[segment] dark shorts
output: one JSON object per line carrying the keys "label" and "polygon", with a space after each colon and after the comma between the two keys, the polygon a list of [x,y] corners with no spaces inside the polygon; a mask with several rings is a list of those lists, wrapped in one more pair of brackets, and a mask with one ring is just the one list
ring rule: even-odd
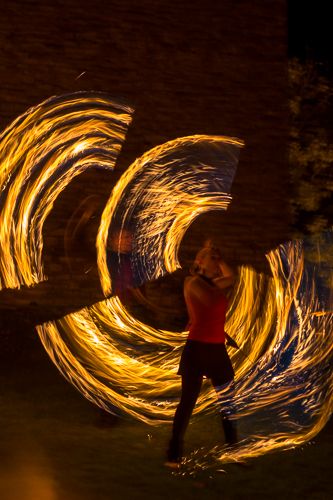
{"label": "dark shorts", "polygon": [[212,344],[190,340],[187,340],[181,358],[178,373],[183,376],[189,375],[193,377],[204,376],[214,381],[214,385],[222,385],[234,379],[235,374],[224,343],[220,344]]}

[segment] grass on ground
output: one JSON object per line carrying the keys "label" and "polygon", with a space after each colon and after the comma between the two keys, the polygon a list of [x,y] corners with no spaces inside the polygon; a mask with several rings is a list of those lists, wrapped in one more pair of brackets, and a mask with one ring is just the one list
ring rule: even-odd
{"label": "grass on ground", "polygon": [[[293,450],[263,456],[252,461],[251,467],[244,469],[234,465],[220,467],[226,472],[218,472],[212,469],[200,472],[194,477],[188,474],[176,475],[164,465],[165,457],[171,426],[152,427],[132,420],[112,419],[101,420],[100,410],[80,394],[60,375],[47,356],[38,340],[32,338],[24,347],[24,352],[16,353],[3,357],[0,369],[0,421],[1,429],[0,452],[0,500],[129,500],[152,499],[245,500],[278,499],[327,500],[332,498],[332,477],[331,470],[333,435],[333,426],[331,421],[317,437],[314,444]],[[217,414],[199,420],[190,425],[186,438],[186,454],[202,446],[213,445],[224,439]]]}

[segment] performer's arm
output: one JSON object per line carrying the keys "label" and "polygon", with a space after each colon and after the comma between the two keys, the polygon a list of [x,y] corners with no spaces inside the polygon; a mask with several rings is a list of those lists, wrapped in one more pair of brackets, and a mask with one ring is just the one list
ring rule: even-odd
{"label": "performer's arm", "polygon": [[232,338],[226,333],[225,332],[226,339],[226,343],[232,347],[236,349],[239,349],[239,347],[235,340]]}
{"label": "performer's arm", "polygon": [[226,288],[229,286],[233,285],[237,277],[232,268],[225,263],[225,262],[221,260],[220,263],[220,267],[222,275],[222,276],[213,280],[216,285],[221,289]]}
{"label": "performer's arm", "polygon": [[188,331],[191,325],[194,321],[194,315],[193,304],[190,298],[194,296],[193,289],[197,288],[193,285],[195,280],[191,277],[187,277],[185,281],[184,288],[184,295],[187,308],[189,317],[189,320],[187,325],[185,331]]}

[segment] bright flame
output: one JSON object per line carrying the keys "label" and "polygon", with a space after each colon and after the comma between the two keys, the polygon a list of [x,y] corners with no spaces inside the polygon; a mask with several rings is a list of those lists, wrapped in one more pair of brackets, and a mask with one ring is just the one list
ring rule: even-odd
{"label": "bright flame", "polygon": [[[333,260],[331,255],[333,232],[329,231],[316,238],[285,244],[268,255],[273,273],[273,280],[241,267],[227,316],[226,330],[242,348],[230,353],[236,372],[236,394],[234,402],[242,441],[236,449],[215,448],[188,460],[201,467],[209,466],[210,459],[226,462],[300,444],[312,438],[324,426],[332,411],[332,306]],[[56,197],[74,176],[91,166],[113,168],[131,118],[132,109],[101,94],[83,93],[47,101],[19,118],[1,135],[0,220],[1,243],[0,268],[2,286],[11,287],[35,283],[45,278],[42,266],[42,225]],[[241,142],[223,137],[194,136],[173,141],[150,151],[132,165],[116,185],[103,215],[98,238],[98,261],[103,289],[106,294],[112,293],[112,284],[108,268],[106,247],[110,229],[120,222],[121,228],[133,233],[133,265],[137,271],[137,284],[154,279],[178,268],[177,252],[183,235],[189,225],[199,214],[212,209],[226,209]],[[179,398],[180,380],[176,373],[186,334],[153,329],[130,316],[117,297],[112,298],[55,322],[50,322],[38,327],[38,332],[47,351],[64,376],[88,398],[109,411],[133,416],[151,424],[171,421]],[[216,409],[216,395],[207,381],[195,409],[195,414]],[[220,394],[222,406],[230,403]]]}
{"label": "bright flame", "polygon": [[[157,330],[141,323],[129,315],[117,296],[55,322],[51,322],[37,328],[43,343],[50,356],[65,377],[89,399],[106,409],[116,412],[120,410],[151,424],[172,421],[180,393],[180,378],[177,373],[181,351],[188,332],[179,333]],[[257,360],[274,329],[276,317],[273,280],[257,274],[249,269],[241,268],[236,291],[231,299],[231,304],[227,317],[227,330],[239,343],[244,351]],[[216,398],[215,393],[210,384],[206,382],[195,409],[196,414],[214,409]],[[238,377],[249,370],[250,361],[238,352],[231,354]],[[239,313],[240,322],[235,321],[234,316]]]}
{"label": "bright flame", "polygon": [[133,285],[137,286],[143,283],[154,280],[179,268],[177,253],[182,238],[188,227],[198,215],[211,210],[226,210],[230,200],[229,192],[237,166],[239,151],[243,144],[241,140],[224,137],[198,135],[174,140],[150,150],[132,164],[121,178],[113,190],[103,214],[97,241],[98,263],[102,287],[106,297],[112,293],[111,279],[107,263],[107,241],[109,233],[117,222],[123,230],[130,231],[133,236],[132,265],[136,275]]}
{"label": "bright flame", "polygon": [[[102,217],[97,243],[100,273],[105,293],[111,293],[112,286],[108,268],[106,251],[109,228],[121,220],[121,227],[131,231],[133,238],[134,265],[140,272],[136,285],[158,277],[179,267],[176,253],[185,230],[199,214],[212,209],[225,210],[230,199],[229,192],[237,164],[241,141],[223,137],[194,136],[175,140],[149,151],[128,169],[115,187]],[[108,410],[125,412],[149,423],[171,421],[178,401],[180,382],[177,373],[181,347],[187,334],[155,330],[137,321],[129,315],[116,296],[104,302],[55,322],[38,327],[39,334],[51,357],[65,376],[90,399]],[[214,399],[214,395],[207,384],[206,392],[200,397],[196,411],[199,412],[209,407]]]}
{"label": "bright flame", "polygon": [[[213,458],[223,462],[231,462],[250,457],[254,457],[269,451],[294,447],[312,439],[323,427],[331,415],[333,407],[333,352],[332,293],[333,271],[332,247],[333,243],[333,229],[318,236],[285,244],[268,254],[275,281],[277,304],[277,326],[262,356],[254,366],[238,379],[235,403],[240,433],[243,440],[238,448],[228,450],[218,447],[201,457],[197,455],[189,458],[189,464],[193,467],[210,467]],[[253,342],[257,342],[256,336],[252,337]],[[254,357],[250,350],[249,355]]]}
{"label": "bright flame", "polygon": [[0,251],[0,287],[13,288],[37,283],[45,279],[42,262],[42,226],[57,196],[76,175],[91,167],[113,169],[131,120],[132,108],[104,93],[90,92],[81,92],[56,98],[52,98],[29,110],[5,130],[0,137],[0,218],[1,222],[0,233],[1,244]]}

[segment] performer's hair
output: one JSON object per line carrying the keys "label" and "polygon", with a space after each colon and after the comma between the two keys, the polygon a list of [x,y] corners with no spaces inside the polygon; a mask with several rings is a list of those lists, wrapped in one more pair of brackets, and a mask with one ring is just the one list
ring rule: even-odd
{"label": "performer's hair", "polygon": [[205,257],[208,253],[212,251],[217,252],[220,256],[221,258],[221,253],[219,249],[217,247],[209,246],[210,247],[205,247],[203,248],[197,253],[196,258],[191,268],[190,269],[190,273],[195,276],[199,274],[200,272],[200,265],[197,261],[201,258],[201,259]]}

